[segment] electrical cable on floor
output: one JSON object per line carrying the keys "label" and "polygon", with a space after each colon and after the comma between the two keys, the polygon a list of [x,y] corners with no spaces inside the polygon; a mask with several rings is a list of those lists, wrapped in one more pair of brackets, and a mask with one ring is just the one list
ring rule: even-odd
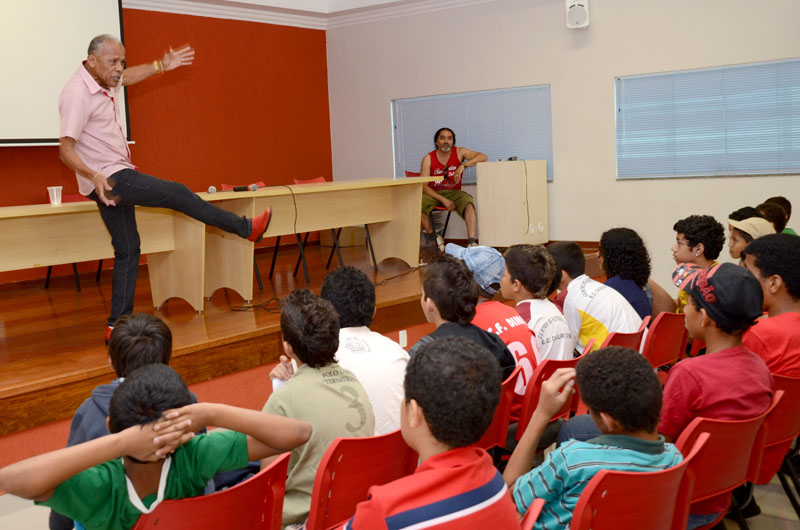
{"label": "electrical cable on floor", "polygon": [[[256,304],[248,305],[234,306],[230,309],[233,311],[238,311],[240,312],[253,310],[262,309],[270,313],[279,314],[280,312],[280,305],[281,299],[277,297],[270,297],[267,301]],[[275,302],[276,304],[273,308],[269,305]]]}

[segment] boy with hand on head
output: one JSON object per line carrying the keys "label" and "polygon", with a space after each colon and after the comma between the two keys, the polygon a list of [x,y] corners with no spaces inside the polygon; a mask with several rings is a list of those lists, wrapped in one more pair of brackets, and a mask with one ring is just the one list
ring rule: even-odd
{"label": "boy with hand on head", "polygon": [[546,248],[562,271],[559,289],[568,291],[564,303],[564,314],[572,336],[577,339],[575,348],[580,354],[584,353],[584,348],[590,339],[595,339],[594,349],[599,348],[607,336],[613,332],[631,333],[637,331],[643,321],[627,300],[616,290],[592,279],[585,274],[585,257],[582,249],[576,242],[554,242]]}
{"label": "boy with hand on head", "polygon": [[299,289],[286,296],[282,301],[280,320],[283,352],[297,363],[298,369],[285,385],[278,388],[271,394],[263,408],[265,413],[303,420],[311,424],[314,429],[308,442],[293,449],[290,459],[283,512],[283,526],[302,525],[309,512],[314,479],[318,465],[329,445],[338,437],[361,437],[374,435],[375,416],[366,391],[354,374],[336,364],[335,355],[339,346],[339,318],[331,304],[306,289]]}
{"label": "boy with hand on head", "polygon": [[421,338],[409,351],[412,358],[423,345],[445,336],[460,336],[471,340],[490,351],[500,366],[502,375],[504,379],[511,374],[516,365],[515,359],[503,341],[497,335],[488,332],[470,323],[475,316],[478,299],[478,290],[473,275],[464,262],[446,254],[434,257],[425,268],[421,297],[421,306],[427,320],[437,326],[436,330],[430,334]]}
{"label": "boy with hand on head", "polygon": [[555,276],[556,263],[546,248],[540,245],[530,245],[525,244],[509,247],[505,253],[506,268],[500,284],[503,296],[515,301],[517,310],[535,336],[538,348],[536,359],[539,364],[547,359],[563,360],[572,359],[576,340],[564,315],[547,297]]}
{"label": "boy with hand on head", "polygon": [[406,443],[418,453],[421,462],[415,473],[384,485],[370,487],[367,500],[357,505],[354,516],[339,528],[358,530],[371,530],[379,528],[431,528],[455,530],[475,528],[491,528],[506,529],[519,528],[518,520],[505,483],[486,452],[472,445],[480,439],[490,424],[499,401],[501,384],[500,370],[489,352],[468,339],[457,337],[445,337],[423,344],[409,361],[404,383],[405,399],[401,406],[401,432]]}
{"label": "boy with hand on head", "polygon": [[[541,530],[568,527],[578,499],[585,486],[598,471],[606,469],[622,471],[652,471],[672,467],[682,461],[682,455],[672,444],[666,443],[656,430],[662,403],[661,386],[648,361],[631,348],[607,347],[582,357],[575,369],[559,368],[549,380],[543,383],[538,405],[525,432],[507,464],[503,476],[509,486],[519,514],[524,514],[536,498],[544,498],[545,504],[534,528]],[[602,434],[587,441],[572,440],[547,455],[542,465],[530,470],[539,440],[551,418],[572,395],[576,382],[580,394],[589,409],[590,416]]]}
{"label": "boy with hand on head", "polygon": [[[110,435],[24,460],[0,469],[0,489],[47,506],[83,524],[86,529],[130,529],[142,513],[150,513],[163,499],[177,499],[200,495],[207,482],[217,471],[244,467],[249,460],[278,454],[305,442],[312,432],[309,423],[220,404],[193,403],[187,387],[176,372],[165,364],[150,364],[133,371],[116,389],[111,401],[108,420]],[[195,435],[194,431],[211,425],[232,430]]]}
{"label": "boy with hand on head", "polygon": [[[400,345],[388,338],[369,329],[376,310],[375,287],[365,274],[351,265],[335,268],[325,277],[320,296],[331,303],[339,316],[339,347],[335,355],[338,365],[352,372],[363,386],[370,400],[375,416],[375,436],[395,431],[400,428],[399,410],[403,395],[403,379],[409,355]],[[270,373],[271,378],[287,381],[295,371],[288,357],[281,355],[281,361]]]}
{"label": "boy with hand on head", "polygon": [[[763,299],[762,288],[757,279],[745,268],[729,263],[724,263],[710,268],[691,271],[684,268],[676,269],[675,274],[683,274],[679,287],[689,295],[689,301],[685,308],[686,324],[690,337],[705,341],[707,350],[705,355],[680,360],[669,372],[664,389],[664,402],[659,430],[668,440],[675,440],[695,417],[730,420],[754,418],[765,411],[771,403],[773,391],[772,376],[763,360],[742,345],[742,337],[761,314]],[[728,510],[730,495],[724,494],[693,504],[690,509],[689,529],[711,523],[721,512]]]}
{"label": "boy with hand on head", "polygon": [[[711,216],[703,215],[693,215],[675,222],[673,229],[676,233],[676,244],[671,248],[674,261],[678,264],[693,264],[703,268],[708,268],[717,264],[716,260],[721,252],[725,240],[724,227]],[[683,313],[688,299],[687,294],[682,291],[678,292],[676,313]]]}
{"label": "boy with hand on head", "polygon": [[760,282],[763,294],[763,308],[768,314],[768,318],[762,319],[746,331],[742,339],[743,346],[754,352],[765,361],[771,373],[789,377],[800,378],[800,237],[783,233],[764,236],[750,243],[742,253],[745,266]]}

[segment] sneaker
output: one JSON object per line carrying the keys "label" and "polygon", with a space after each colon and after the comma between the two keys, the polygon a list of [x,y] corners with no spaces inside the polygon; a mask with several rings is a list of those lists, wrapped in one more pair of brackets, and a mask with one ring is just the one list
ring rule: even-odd
{"label": "sneaker", "polygon": [[251,223],[252,227],[251,232],[247,239],[254,242],[260,242],[270,223],[271,219],[271,207],[267,207],[262,214],[252,219]]}
{"label": "sneaker", "polygon": [[474,238],[468,238],[467,243],[467,247],[477,247],[478,245],[477,240]]}
{"label": "sneaker", "polygon": [[110,340],[111,334],[113,330],[113,326],[107,326],[105,333],[105,345],[108,346]]}
{"label": "sneaker", "polygon": [[441,236],[437,234],[436,237],[436,244],[438,247],[440,254],[444,254],[445,252],[445,244],[443,239],[442,236]]}

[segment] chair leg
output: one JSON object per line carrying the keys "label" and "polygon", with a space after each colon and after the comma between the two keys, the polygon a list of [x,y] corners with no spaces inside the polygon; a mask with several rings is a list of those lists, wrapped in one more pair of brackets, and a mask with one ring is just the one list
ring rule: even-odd
{"label": "chair leg", "polygon": [[435,221],[434,214],[433,210],[429,213],[429,217],[432,229],[432,232],[434,240],[434,251],[437,256],[440,254],[436,238],[437,234]]}
{"label": "chair leg", "polygon": [[372,260],[374,271],[378,271],[377,261],[375,257],[374,250],[370,234],[367,224],[364,224],[366,236],[367,243]]}
{"label": "chair leg", "polygon": [[49,289],[50,277],[51,279],[52,266],[48,266],[44,287],[45,289]]}
{"label": "chair leg", "polygon": [[99,282],[101,274],[103,261],[101,258],[98,263],[98,266],[96,276],[96,282]]}
{"label": "chair leg", "polygon": [[[310,278],[308,272],[307,263],[305,258],[303,242],[300,235],[296,234],[298,244],[300,251],[300,257],[302,262],[305,280],[307,284],[310,283]],[[297,266],[295,269],[295,277],[297,273]],[[306,240],[308,236],[306,233]]]}
{"label": "chair leg", "polygon": [[450,217],[452,213],[452,211],[448,211],[445,221],[444,227],[442,233],[442,237],[444,240],[449,223]]}
{"label": "chair leg", "polygon": [[78,273],[76,263],[72,263],[73,271],[76,287],[77,292],[81,292],[81,290]]}
{"label": "chair leg", "polygon": [[797,499],[793,490],[789,484],[786,478],[786,473],[782,468],[777,474],[784,491],[797,515],[800,519],[800,504]]}
{"label": "chair leg", "polygon": [[254,254],[253,261],[253,266],[256,277],[257,283],[259,287],[259,290],[263,290],[263,285],[260,273],[255,255]]}
{"label": "chair leg", "polygon": [[281,236],[277,236],[274,250],[270,269],[269,276],[270,280],[272,278],[276,262]]}

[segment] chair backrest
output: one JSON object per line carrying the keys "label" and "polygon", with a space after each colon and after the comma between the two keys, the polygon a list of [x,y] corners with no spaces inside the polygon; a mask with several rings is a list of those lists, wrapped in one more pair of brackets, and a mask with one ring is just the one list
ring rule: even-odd
{"label": "chair backrest", "polygon": [[[575,358],[568,360],[557,360],[547,359],[537,366],[531,379],[528,383],[520,414],[516,435],[516,439],[520,440],[525,430],[538,403],[542,383],[550,378],[555,371],[560,368],[574,368],[577,364],[580,358]],[[553,416],[552,420],[568,416],[573,409],[574,405],[574,400],[578,397],[577,387],[575,387],[575,392],[572,398],[567,400],[562,408]]]}
{"label": "chair backrest", "polygon": [[600,347],[603,348],[610,346],[618,346],[625,347],[640,351],[642,339],[650,319],[649,315],[644,318],[640,327],[636,332],[630,333],[613,332],[608,335]]}
{"label": "chair backrest", "polygon": [[326,179],[322,176],[320,176],[315,178],[303,180],[304,179],[293,179],[294,184],[297,185],[317,183],[322,183],[326,182]]}
{"label": "chair backrest", "polygon": [[319,464],[313,486],[310,510],[306,526],[307,530],[322,530],[336,526],[352,516],[358,503],[367,499],[367,494],[370,487],[384,484],[413,473],[417,466],[418,455],[406,445],[399,430],[384,435],[358,438],[337,438],[328,448]]}
{"label": "chair backrest", "polygon": [[800,433],[800,384],[800,379],[787,377],[773,374],[774,384],[774,390],[783,392],[783,396],[780,401],[765,418],[764,423],[766,430],[765,445],[758,474],[754,483],[759,484],[767,484],[781,467],[785,456],[789,450],[793,441]]}
{"label": "chair backrest", "polygon": [[[231,191],[236,187],[241,185],[221,184],[221,190],[224,191]],[[259,181],[254,183],[252,184],[254,184],[259,188],[267,187],[263,181]]]}
{"label": "chair backrest", "polygon": [[698,355],[703,348],[706,348],[706,343],[699,339],[693,339],[690,350],[688,354],[689,357],[694,357]]}
{"label": "chair backrest", "polygon": [[686,528],[693,477],[685,472],[702,451],[704,456],[708,451],[707,445],[709,434],[701,433],[688,454],[680,464],[664,470],[648,472],[629,472],[602,470],[591,479],[582,492],[576,505],[570,525],[570,530],[606,530],[617,529],[680,530]]}
{"label": "chair backrest", "polygon": [[187,530],[230,528],[243,528],[265,530],[280,530],[287,472],[290,453],[284,453],[264,469],[254,476],[228,489],[208,495],[177,500],[169,500],[162,502],[151,514],[141,514],[133,530],[156,529]]}
{"label": "chair backrest", "polygon": [[710,437],[703,455],[692,463],[689,468],[695,480],[692,497],[693,502],[704,500],[731,491],[748,480],[754,479],[759,468],[764,446],[766,430],[763,424],[764,419],[780,401],[784,392],[776,391],[771,403],[765,412],[753,418],[741,420],[722,420],[697,417],[683,431],[675,443],[676,447],[686,456],[701,433],[709,433]]}
{"label": "chair backrest", "polygon": [[416,177],[420,176],[420,173],[418,172],[414,172],[406,170],[405,172],[405,176],[408,177]]}
{"label": "chair backrest", "polygon": [[541,512],[544,505],[544,499],[538,498],[533,500],[533,502],[528,508],[521,521],[521,530],[533,530],[536,522]]}
{"label": "chair backrest", "polygon": [[522,367],[518,365],[509,376],[502,384],[501,389],[500,399],[491,423],[487,430],[479,441],[475,445],[487,450],[496,447],[505,447],[506,444],[512,404],[514,397],[518,378],[523,377],[522,372]]}
{"label": "chair backrest", "polygon": [[682,356],[685,350],[688,337],[685,327],[685,314],[662,312],[655,318],[646,335],[642,349],[642,353],[654,368],[675,362]]}

